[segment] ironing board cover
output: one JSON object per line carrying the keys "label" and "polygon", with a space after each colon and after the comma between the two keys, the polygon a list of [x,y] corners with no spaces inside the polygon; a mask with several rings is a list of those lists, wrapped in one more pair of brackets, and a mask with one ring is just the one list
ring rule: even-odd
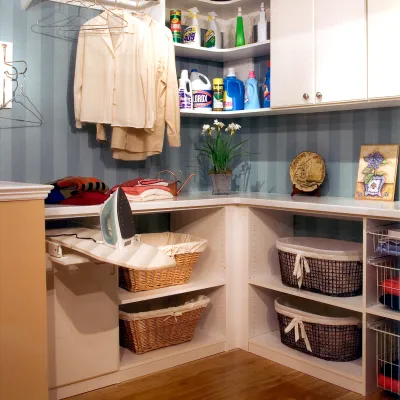
{"label": "ironing board cover", "polygon": [[134,241],[133,245],[122,250],[115,249],[105,244],[102,233],[100,229],[91,229],[79,227],[75,228],[55,229],[46,230],[46,239],[50,241],[84,254],[94,259],[107,263],[132,269],[145,270],[151,270],[172,267],[176,266],[174,258],[170,257],[156,247]]}

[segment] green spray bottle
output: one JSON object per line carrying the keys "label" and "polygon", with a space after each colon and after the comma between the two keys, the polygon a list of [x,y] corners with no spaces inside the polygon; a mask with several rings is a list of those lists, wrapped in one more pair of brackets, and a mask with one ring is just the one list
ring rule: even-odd
{"label": "green spray bottle", "polygon": [[238,7],[238,14],[236,24],[236,34],[235,47],[237,47],[245,45],[244,27],[243,22],[242,11],[241,7]]}

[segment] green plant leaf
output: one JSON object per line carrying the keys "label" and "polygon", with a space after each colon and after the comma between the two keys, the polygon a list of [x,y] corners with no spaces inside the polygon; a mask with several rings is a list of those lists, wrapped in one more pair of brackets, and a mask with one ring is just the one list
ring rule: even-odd
{"label": "green plant leaf", "polygon": [[362,174],[368,174],[372,172],[372,168],[368,167],[366,167],[362,172]]}
{"label": "green plant leaf", "polygon": [[385,172],[380,171],[378,171],[376,172],[375,173],[376,176],[381,176],[385,175]]}
{"label": "green plant leaf", "polygon": [[382,162],[382,165],[387,165],[388,163],[386,159],[385,158]]}
{"label": "green plant leaf", "polygon": [[374,175],[375,174],[369,173],[371,174],[368,174],[365,176],[364,183],[367,184],[371,181]]}

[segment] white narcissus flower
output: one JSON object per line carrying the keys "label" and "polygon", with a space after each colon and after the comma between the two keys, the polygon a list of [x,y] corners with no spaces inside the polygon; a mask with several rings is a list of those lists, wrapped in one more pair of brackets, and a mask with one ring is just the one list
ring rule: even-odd
{"label": "white narcissus flower", "polygon": [[206,124],[204,124],[202,128],[203,130],[203,132],[210,129],[210,125]]}
{"label": "white narcissus flower", "polygon": [[235,128],[235,130],[237,130],[241,129],[241,126],[238,124],[234,124]]}

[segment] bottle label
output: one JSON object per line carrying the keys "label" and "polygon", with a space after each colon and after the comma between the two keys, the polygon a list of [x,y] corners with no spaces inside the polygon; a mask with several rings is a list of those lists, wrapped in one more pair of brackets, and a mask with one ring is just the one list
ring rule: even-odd
{"label": "bottle label", "polygon": [[211,109],[212,107],[213,100],[212,91],[210,90],[193,90],[193,108],[196,109]]}
{"label": "bottle label", "polygon": [[249,102],[248,91],[248,86],[246,81],[245,86],[244,102],[245,104]]}
{"label": "bottle label", "polygon": [[179,95],[180,105],[180,109],[192,109],[192,99],[190,94],[186,93],[184,89],[179,89]]}
{"label": "bottle label", "polygon": [[224,111],[229,111],[233,110],[233,100],[232,98],[228,96],[227,91],[224,91],[223,102],[223,107]]}
{"label": "bottle label", "polygon": [[266,81],[264,83],[264,105],[265,103],[270,101],[270,93],[269,88]]}
{"label": "bottle label", "polygon": [[191,44],[195,42],[195,38],[197,33],[197,27],[195,26],[190,26],[185,29],[183,37],[183,40],[185,44]]}
{"label": "bottle label", "polygon": [[204,39],[204,43],[206,48],[211,48],[215,47],[216,43],[216,36],[214,31],[212,30],[208,30],[205,35]]}

